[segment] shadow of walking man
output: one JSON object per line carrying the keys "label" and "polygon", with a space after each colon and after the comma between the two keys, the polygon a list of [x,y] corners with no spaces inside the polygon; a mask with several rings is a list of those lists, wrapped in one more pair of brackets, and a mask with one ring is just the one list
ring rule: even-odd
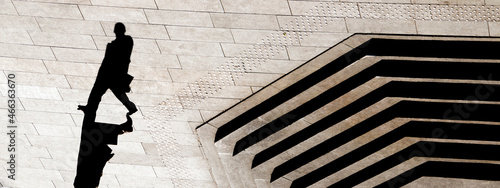
{"label": "shadow of walking man", "polygon": [[[130,91],[130,84],[133,78],[128,72],[133,44],[132,37],[125,35],[125,26],[121,23],[116,23],[114,30],[116,37],[112,42],[107,44],[105,55],[100,67],[93,87],[90,93],[86,106],[82,105],[78,105],[78,110],[82,110],[84,114],[78,160],[76,177],[73,184],[75,188],[94,188],[98,186],[105,165],[114,155],[108,144],[117,145],[118,135],[133,131],[131,115],[137,111],[135,104],[128,99],[126,93]],[[119,125],[105,123],[95,122],[97,110],[102,97],[108,89],[109,89],[128,110],[126,115],[127,121]]]}

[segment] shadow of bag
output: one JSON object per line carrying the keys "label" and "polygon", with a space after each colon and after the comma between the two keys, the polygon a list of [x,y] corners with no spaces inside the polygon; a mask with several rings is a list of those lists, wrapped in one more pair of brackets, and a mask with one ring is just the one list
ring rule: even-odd
{"label": "shadow of bag", "polygon": [[130,86],[131,83],[134,78],[134,77],[128,74],[125,74],[125,75],[120,78],[119,77],[119,82],[118,86],[120,90],[122,90],[126,92],[130,92],[131,91]]}

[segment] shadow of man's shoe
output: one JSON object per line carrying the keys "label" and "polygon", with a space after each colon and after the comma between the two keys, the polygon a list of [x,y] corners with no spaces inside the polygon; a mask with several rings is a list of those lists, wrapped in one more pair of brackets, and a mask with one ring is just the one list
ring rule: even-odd
{"label": "shadow of man's shoe", "polygon": [[87,110],[87,106],[83,105],[78,105],[77,111],[78,110],[80,110],[84,112],[84,114]]}
{"label": "shadow of man's shoe", "polygon": [[134,104],[134,108],[129,110],[129,113],[128,111],[127,116],[129,116],[133,114],[139,110],[135,107],[135,106]]}

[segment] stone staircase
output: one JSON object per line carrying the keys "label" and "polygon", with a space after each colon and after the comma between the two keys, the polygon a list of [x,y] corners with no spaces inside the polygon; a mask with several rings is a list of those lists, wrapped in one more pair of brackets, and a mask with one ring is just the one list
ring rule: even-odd
{"label": "stone staircase", "polygon": [[[396,187],[415,184],[440,184],[444,181],[465,185],[470,181],[481,180],[482,185],[499,186],[500,177],[485,173],[486,169],[496,170],[500,168],[500,139],[497,135],[500,130],[500,116],[495,114],[500,111],[500,73],[495,72],[500,69],[500,38],[359,34],[355,34],[327,50],[220,114],[201,125],[197,129],[215,179],[219,187],[374,187]],[[425,178],[430,181],[418,181]]]}

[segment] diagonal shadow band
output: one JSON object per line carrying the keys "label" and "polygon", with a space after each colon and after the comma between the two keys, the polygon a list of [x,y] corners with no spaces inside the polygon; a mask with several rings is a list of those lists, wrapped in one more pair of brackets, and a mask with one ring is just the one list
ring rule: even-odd
{"label": "diagonal shadow band", "polygon": [[379,188],[386,188],[401,187],[423,176],[434,177],[454,178],[469,179],[481,180],[500,181],[500,176],[496,173],[491,173],[500,171],[500,164],[481,163],[461,162],[437,161],[428,161],[395,177],[374,187]]}
{"label": "diagonal shadow band", "polygon": [[[434,142],[430,141],[420,141],[404,149],[369,166],[329,186],[330,187],[352,187],[393,167],[404,162],[413,157],[422,157],[445,158],[463,159],[482,160],[496,160],[500,159],[500,152],[490,152],[500,150],[500,145],[473,144],[463,143]],[[294,182],[291,187],[301,187],[304,185],[299,185]],[[443,171],[447,171],[450,169],[443,169]]]}
{"label": "diagonal shadow band", "polygon": [[376,152],[392,144],[405,137],[434,138],[470,140],[495,141],[500,141],[500,137],[496,134],[500,131],[500,126],[496,125],[480,124],[461,124],[449,122],[431,122],[423,120],[414,120],[408,122],[385,134],[334,160],[307,174],[293,181],[296,185],[309,185],[339,171]]}
{"label": "diagonal shadow band", "polygon": [[[424,78],[456,79],[477,80],[500,80],[496,75],[491,74],[491,70],[500,69],[500,64],[490,63],[445,62],[437,61],[417,61],[395,60],[382,60],[322,93],[318,96],[254,131],[238,141],[235,146],[233,156],[271,135],[269,134],[262,134],[272,130],[276,132],[290,125],[294,122],[321,108],[323,105],[334,100],[361,85],[378,76],[391,77]],[[372,92],[370,96],[366,96],[341,110],[341,112],[335,112],[336,117],[333,121],[330,116],[328,121],[332,125],[353,114],[381,99],[384,95],[391,96],[425,98],[462,99],[475,92],[477,87],[468,84],[448,84],[428,83],[427,85],[419,83],[413,83],[401,84],[401,82],[393,82]],[[317,126],[310,126],[303,131],[300,131],[297,136],[293,135],[278,144],[267,149],[260,154],[257,154],[253,167],[284,151],[290,147],[310,137],[314,133],[320,132],[325,129]],[[495,85],[484,85],[490,90],[494,90]],[[450,91],[441,87],[441,86],[449,87]],[[285,143],[295,143],[293,144],[283,144]],[[466,86],[462,88],[457,86]],[[313,127],[315,131],[311,132]],[[311,134],[304,135],[307,132]],[[482,90],[487,88],[479,88]]]}
{"label": "diagonal shadow band", "polygon": [[[409,99],[404,99],[399,102],[366,119],[361,122],[313,147],[304,152],[281,164],[274,169],[271,177],[271,181],[275,180],[280,177],[337,148],[357,137],[362,135],[387,122],[396,117],[442,119],[462,119],[482,121],[499,121],[500,117],[495,114],[500,109],[500,105],[492,104],[486,104],[475,101],[467,102],[440,102],[418,101],[413,101]],[[452,110],[454,106],[461,110],[465,113],[457,113]],[[469,113],[472,108],[475,113]]]}
{"label": "diagonal shadow band", "polygon": [[405,39],[391,39],[373,38],[340,57],[334,60],[321,68],[317,71],[307,76],[303,79],[286,88],[270,98],[250,109],[218,128],[215,138],[215,142],[223,138],[251,121],[304,91],[330,76],[336,73],[349,65],[366,56],[399,56],[422,57],[462,58],[471,59],[500,59],[500,55],[493,49],[500,49],[500,43],[496,42],[482,41],[453,41],[449,40],[445,41],[417,40]]}

